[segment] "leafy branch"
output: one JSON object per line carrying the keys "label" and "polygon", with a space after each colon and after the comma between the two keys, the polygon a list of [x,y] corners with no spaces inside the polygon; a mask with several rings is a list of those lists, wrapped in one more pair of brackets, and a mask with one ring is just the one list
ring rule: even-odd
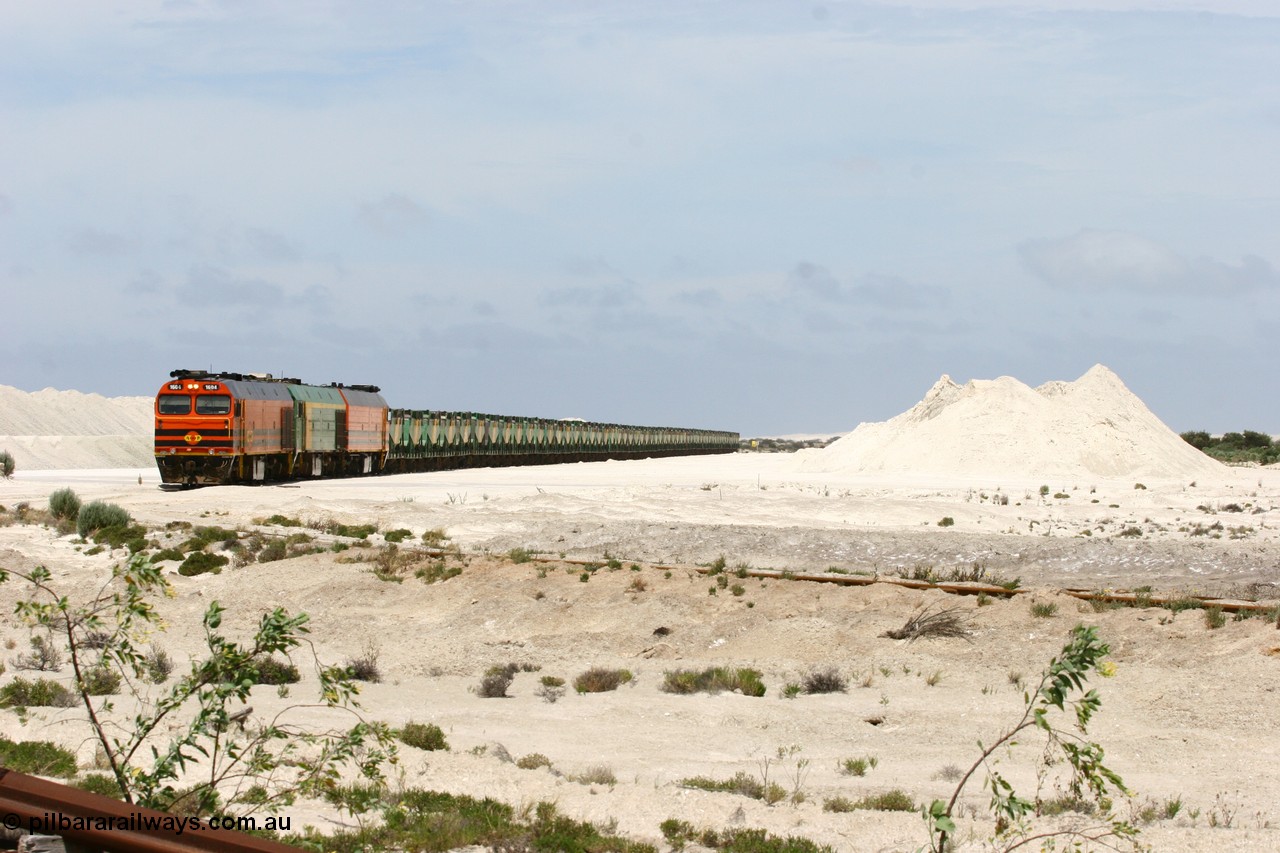
{"label": "leafy branch", "polygon": [[[155,808],[171,808],[179,798],[197,812],[229,811],[234,806],[257,808],[335,786],[347,767],[368,781],[382,781],[382,766],[395,761],[396,753],[391,733],[384,725],[366,722],[358,713],[357,687],[344,668],[317,666],[320,684],[318,707],[354,718],[351,726],[316,732],[287,722],[292,713],[308,706],[292,705],[262,725],[251,725],[250,693],[257,680],[257,661],[274,653],[287,654],[301,645],[309,631],[307,614],[290,615],[281,607],[262,615],[250,641],[240,644],[220,634],[225,608],[215,600],[202,616],[206,656],[192,660],[189,672],[156,697],[142,685],[150,675],[149,657],[141,645],[165,627],[152,600],[158,595],[173,597],[173,588],[145,555],[137,555],[119,567],[89,601],[78,605],[52,587],[50,571],[40,566],[28,572],[0,570],[0,583],[14,576],[31,584],[32,594],[16,604],[16,613],[29,624],[44,628],[65,642],[75,681],[75,692],[125,801]],[[103,668],[117,672],[137,701],[139,707],[128,725],[114,718],[111,697],[92,696],[90,674]],[[197,767],[199,782],[181,794],[173,785]],[[157,743],[160,731],[170,732],[166,743]]]}
{"label": "leafy branch", "polygon": [[[962,792],[980,769],[986,772],[984,787],[991,792],[990,808],[996,817],[996,838],[1007,852],[1035,843],[1052,845],[1054,840],[1063,837],[1075,843],[1101,844],[1112,849],[1139,849],[1136,826],[1113,815],[1111,793],[1131,795],[1119,775],[1105,765],[1103,747],[1086,739],[1088,725],[1102,705],[1097,690],[1085,687],[1092,671],[1106,677],[1114,673],[1113,665],[1103,660],[1110,651],[1093,627],[1077,626],[1059,656],[1051,659],[1034,692],[1024,692],[1024,712],[1017,722],[988,746],[979,741],[980,755],[958,782],[949,801],[935,800],[922,812],[930,830],[930,849],[935,853],[950,853],[956,828],[954,813]],[[1038,804],[1018,795],[1009,781],[998,771],[995,752],[1016,745],[1020,733],[1038,729],[1046,740],[1043,762],[1048,766],[1061,756],[1072,771],[1068,790],[1074,798],[1090,797],[1101,820],[1092,826],[1036,830],[1030,825]],[[1075,712],[1071,729],[1058,727],[1049,713],[1055,709],[1060,713]]]}

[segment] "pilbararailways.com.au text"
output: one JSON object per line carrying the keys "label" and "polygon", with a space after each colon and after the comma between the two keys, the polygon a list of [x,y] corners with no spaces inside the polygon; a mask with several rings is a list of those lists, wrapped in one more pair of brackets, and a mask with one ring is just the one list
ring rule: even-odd
{"label": "pilbararailways.com.au text", "polygon": [[84,816],[63,814],[59,812],[46,812],[41,815],[24,817],[13,813],[5,814],[0,821],[8,829],[25,829],[33,834],[57,834],[61,832],[92,831],[165,832],[180,835],[186,832],[237,830],[242,831],[270,830],[290,831],[292,818],[285,816],[272,816],[257,818],[252,816],[238,817],[227,816],[199,817],[147,814],[138,812],[121,815]]}

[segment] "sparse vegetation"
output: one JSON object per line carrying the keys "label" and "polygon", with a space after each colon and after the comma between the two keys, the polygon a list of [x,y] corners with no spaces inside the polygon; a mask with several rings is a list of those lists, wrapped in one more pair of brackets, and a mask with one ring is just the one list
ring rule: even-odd
{"label": "sparse vegetation", "polygon": [[848,680],[834,667],[828,667],[824,669],[811,671],[802,679],[801,686],[805,694],[841,693],[846,692],[848,688]]}
{"label": "sparse vegetation", "polygon": [[0,477],[7,479],[11,479],[16,468],[16,464],[14,459],[10,452],[3,449],[0,453]]}
{"label": "sparse vegetation", "polygon": [[444,732],[438,725],[409,721],[397,733],[398,740],[407,745],[427,751],[445,751],[449,749]]}
{"label": "sparse vegetation", "polygon": [[665,692],[677,694],[690,694],[700,692],[716,693],[724,691],[740,692],[744,695],[759,697],[764,695],[766,691],[759,671],[747,668],[738,668],[713,667],[700,671],[682,669],[666,672],[661,689]]}
{"label": "sparse vegetation", "polygon": [[869,769],[874,769],[878,763],[878,758],[871,756],[865,757],[847,758],[838,763],[838,770],[844,775],[859,777],[865,776]]}
{"label": "sparse vegetation", "polygon": [[595,667],[581,674],[574,679],[573,686],[579,694],[606,692],[616,690],[618,686],[631,682],[634,675],[627,669],[612,669]]}
{"label": "sparse vegetation", "polygon": [[68,777],[76,773],[75,755],[68,750],[51,742],[43,741],[33,741],[15,742],[0,736],[0,766],[22,773],[45,776]]}
{"label": "sparse vegetation", "polygon": [[955,522],[953,517],[949,516],[945,516],[937,522],[937,526],[942,527],[947,527],[954,526]]}
{"label": "sparse vegetation", "polygon": [[1039,618],[1050,618],[1056,615],[1058,611],[1058,605],[1053,602],[1033,602],[1030,606],[1030,611],[1033,616]]}
{"label": "sparse vegetation", "polygon": [[955,638],[968,639],[970,631],[969,617],[958,607],[935,610],[930,606],[913,615],[901,628],[889,630],[880,635],[894,639],[913,641],[922,637]]}
{"label": "sparse vegetation", "polygon": [[740,771],[729,779],[716,779],[701,776],[691,777],[680,780],[678,784],[684,787],[707,791],[732,793],[763,801],[769,804],[774,804],[786,798],[787,794],[785,789],[777,783],[767,782],[748,773]]}
{"label": "sparse vegetation", "polygon": [[894,789],[880,793],[869,795],[856,801],[840,796],[825,800],[823,807],[825,811],[838,813],[859,810],[894,811],[916,811],[917,807],[910,795],[900,789]]}
{"label": "sparse vegetation", "polygon": [[0,708],[53,707],[74,707],[77,703],[77,699],[68,688],[60,683],[47,679],[29,680],[18,676],[12,681],[0,688]]}

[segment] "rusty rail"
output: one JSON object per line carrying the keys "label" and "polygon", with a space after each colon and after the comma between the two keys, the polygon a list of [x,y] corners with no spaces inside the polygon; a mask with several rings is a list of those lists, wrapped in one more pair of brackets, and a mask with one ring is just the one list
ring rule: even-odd
{"label": "rusty rail", "polygon": [[[852,586],[867,586],[875,584],[885,584],[920,590],[936,590],[957,595],[975,595],[984,594],[995,597],[1011,597],[1036,592],[1030,589],[1012,588],[976,582],[936,582],[878,575],[849,575],[829,573],[796,572],[781,570],[752,568],[739,570],[721,570],[731,574],[741,572],[743,577],[792,580]],[[1216,607],[1226,612],[1267,612],[1275,610],[1278,605],[1191,595],[1162,596],[1127,592],[1105,592],[1072,588],[1058,588],[1051,590],[1081,600],[1161,607],[1189,600],[1197,601],[1203,608]],[[707,576],[715,570],[705,566],[650,564],[651,569],[674,571],[694,571]],[[572,559],[534,556],[532,560],[538,562],[551,562],[575,565],[599,565],[600,560]]]}
{"label": "rusty rail", "polygon": [[165,819],[174,820],[174,816],[0,767],[0,821],[10,828],[39,829],[32,834],[56,835],[77,845],[110,853],[273,853],[297,853],[297,848],[229,829],[218,829],[164,828]]}

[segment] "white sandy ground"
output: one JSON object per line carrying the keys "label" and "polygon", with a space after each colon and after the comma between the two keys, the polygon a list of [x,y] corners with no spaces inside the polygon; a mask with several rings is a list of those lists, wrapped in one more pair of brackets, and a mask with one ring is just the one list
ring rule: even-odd
{"label": "white sandy ground", "polygon": [[[1130,608],[1098,613],[1055,588],[1137,588],[1280,600],[1280,470],[1227,467],[1149,449],[1168,438],[1097,368],[1077,381],[1125,430],[1076,430],[1008,381],[969,385],[927,419],[902,419],[896,443],[953,442],[922,471],[840,446],[793,456],[760,454],[448,472],[271,486],[160,492],[155,469],[20,470],[13,481],[0,481],[0,504],[43,506],[56,487],[124,505],[139,521],[249,526],[272,514],[424,531],[441,527],[471,558],[462,575],[440,584],[379,582],[364,565],[316,555],[192,578],[171,576],[179,596],[161,605],[171,627],[162,642],[180,662],[199,648],[199,614],[215,598],[230,607],[229,631],[242,630],[276,604],[312,614],[316,651],[325,662],[340,662],[376,643],[386,681],[362,692],[368,715],[398,725],[410,719],[442,725],[452,748],[448,754],[404,749],[397,783],[488,796],[520,806],[550,799],[566,813],[662,846],[657,824],[672,816],[702,827],[746,826],[805,836],[844,851],[909,851],[927,842],[918,814],[823,812],[822,799],[902,788],[920,802],[951,793],[941,771],[973,762],[977,739],[991,740],[1022,711],[1011,673],[1032,679],[1079,621],[1096,626],[1112,648],[1118,674],[1098,683],[1104,706],[1091,732],[1142,803],[1182,797],[1179,816],[1144,827],[1143,838],[1159,851],[1280,850],[1280,720],[1276,713],[1280,634],[1272,623],[1250,618],[1210,631],[1200,613]],[[1035,590],[1034,601],[1058,603],[1056,617],[1034,618],[1028,596],[979,608],[974,600],[887,586],[845,587],[746,578],[739,598],[692,571],[649,568],[654,563],[702,564],[723,555],[729,564],[799,570],[894,571],[982,566]],[[58,581],[82,594],[97,588],[123,554],[94,554],[43,527],[0,527],[0,567],[49,566]],[[1064,468],[1021,469],[1029,444],[987,459],[979,469],[949,464],[994,443],[981,428],[1009,395],[1024,402],[1026,432],[1049,424],[1089,453]],[[754,666],[764,672],[767,696],[671,696],[658,690],[665,669],[716,664]],[[804,803],[775,804],[681,788],[682,777],[761,773],[770,755],[769,777],[806,794]],[[879,637],[922,607],[957,604],[973,615],[973,639],[905,642]],[[625,667],[637,674],[633,687],[547,703],[534,695],[540,674],[571,678],[593,665]],[[59,740],[90,761],[93,749],[75,712],[36,711],[25,725],[12,712],[0,712],[0,735]],[[582,584],[579,567],[512,563],[494,556],[516,547],[597,560],[606,554],[646,564],[639,572],[602,570]],[[619,779],[613,786],[577,784],[546,770],[524,771],[500,760],[496,743],[516,757],[539,751],[566,775],[604,763]],[[851,679],[848,693],[783,699],[782,685],[831,664]],[[488,666],[510,661],[542,667],[517,676],[509,699],[481,699],[472,690]],[[964,796],[966,849],[984,849],[986,797],[975,784]],[[1131,444],[1136,462],[1165,466],[1100,475],[1089,465],[1118,440]],[[1033,791],[1035,747],[1029,741],[1000,764],[1023,793]],[[864,779],[840,776],[838,760],[873,755],[879,763]],[[286,705],[271,686],[254,690],[255,718]],[[301,805],[289,811],[297,820],[330,827],[341,816]],[[28,630],[4,615],[0,635],[24,649]],[[0,586],[0,614],[10,613],[17,586]],[[929,431],[942,418],[956,419],[947,435]],[[776,750],[793,745],[800,753],[779,763]],[[291,695],[304,698],[313,673]]]}
{"label": "white sandy ground", "polygon": [[[689,563],[715,559],[800,570],[984,563],[993,571],[1043,589],[1034,598],[1059,603],[1059,616],[1037,620],[1026,597],[977,609],[973,599],[957,600],[975,616],[974,641],[895,642],[878,636],[924,605],[953,599],[885,586],[850,588],[748,579],[745,596],[709,595],[710,580],[689,571],[642,570],[646,591],[629,592],[633,571],[600,572],[583,584],[576,569],[553,568],[540,580],[537,565],[474,558],[461,576],[437,585],[381,583],[362,565],[316,556],[173,580],[180,596],[164,608],[174,627],[164,641],[174,655],[195,652],[199,612],[214,598],[228,604],[240,625],[277,603],[313,615],[317,651],[325,661],[342,661],[376,642],[389,682],[365,688],[364,703],[372,716],[397,725],[411,719],[443,725],[453,748],[448,755],[405,750],[403,783],[495,797],[519,806],[548,798],[568,813],[656,843],[660,821],[675,816],[701,826],[754,826],[806,836],[842,850],[915,850],[925,840],[916,814],[823,813],[821,800],[901,787],[921,801],[949,792],[938,772],[973,761],[977,738],[990,739],[1021,710],[1009,673],[1035,674],[1077,621],[1096,624],[1113,647],[1119,674],[1100,685],[1105,704],[1093,732],[1140,799],[1183,798],[1184,814],[1143,831],[1160,850],[1280,850],[1275,700],[1280,632],[1257,618],[1208,631],[1199,613],[1148,609],[1099,613],[1051,591],[1050,585],[1250,593],[1277,600],[1280,472],[1225,468],[1214,482],[1054,482],[1070,499],[1041,498],[1035,482],[868,483],[863,476],[797,475],[780,455],[741,455],[453,472],[275,486],[159,492],[153,470],[32,471],[0,486],[0,504],[43,503],[54,488],[69,484],[84,498],[116,501],[149,525],[177,519],[235,527],[275,513],[423,530],[442,528],[471,555],[525,547],[574,556]],[[488,666],[511,660],[569,678],[594,665],[625,666],[637,674],[635,687],[547,704],[535,695],[538,674],[519,674],[509,699],[481,699],[470,691]],[[72,540],[35,527],[0,527],[0,566],[48,565],[69,586],[91,589],[121,556],[82,554]],[[771,807],[738,796],[686,790],[675,783],[686,776],[760,772],[762,759],[794,744],[810,762],[801,785],[808,801]],[[666,668],[748,664],[765,672],[767,696],[668,696],[657,689]],[[526,772],[471,749],[497,742],[516,757],[540,751],[566,774],[607,763],[619,779],[615,786],[581,786],[542,770]],[[92,754],[72,713],[39,712],[24,728],[10,712],[0,716],[7,737],[57,738]],[[836,695],[782,699],[780,687],[815,666],[836,665],[857,685],[869,673],[873,685]],[[1178,527],[1216,522],[1253,529],[1240,539],[1196,537]],[[879,766],[862,780],[837,775],[839,758],[876,755]],[[1030,748],[1002,765],[1021,786],[1032,786]],[[273,688],[256,688],[253,706],[264,715],[282,705]],[[964,825],[975,850],[991,826],[980,819]],[[793,786],[795,758],[769,773]],[[1007,507],[980,500],[998,486],[1012,498]],[[23,645],[27,632],[8,617],[2,631]],[[333,816],[298,808],[299,818],[325,825]],[[1138,540],[1114,536],[1130,523],[1145,531]],[[964,801],[980,811],[987,798],[976,787]],[[1203,512],[1233,503],[1249,507],[1243,513]]]}

